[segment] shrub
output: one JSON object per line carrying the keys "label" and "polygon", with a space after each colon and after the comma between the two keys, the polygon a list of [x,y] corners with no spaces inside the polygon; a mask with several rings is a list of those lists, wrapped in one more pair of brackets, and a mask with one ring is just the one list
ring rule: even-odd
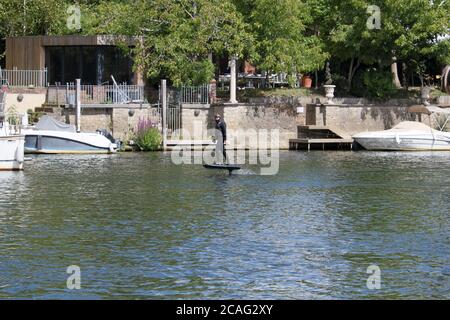
{"label": "shrub", "polygon": [[347,78],[339,74],[333,74],[332,77],[334,85],[336,85],[335,94],[335,96],[347,96],[349,92],[348,91],[348,82]]}
{"label": "shrub", "polygon": [[135,142],[138,147],[143,151],[156,151],[161,150],[162,141],[162,137],[160,132],[156,125],[149,119],[141,119],[140,117],[137,127],[135,137]]}
{"label": "shrub", "polygon": [[28,109],[27,111],[29,119],[29,123],[32,124],[33,124],[37,123],[42,116],[46,114],[47,113],[41,112],[34,112],[32,109]]}
{"label": "shrub", "polygon": [[393,97],[397,93],[397,89],[393,83],[392,79],[392,75],[390,71],[379,71],[374,69],[367,71],[364,75],[364,83],[367,89],[368,96],[373,98],[386,99]]}
{"label": "shrub", "polygon": [[379,70],[372,68],[374,69],[369,69],[362,72],[358,72],[353,81],[353,86],[351,92],[357,96],[370,98],[377,99],[386,100],[393,97],[397,95],[397,89],[392,81],[392,75],[390,71]]}
{"label": "shrub", "polygon": [[20,117],[17,111],[15,104],[8,109],[6,113],[7,121],[10,125],[19,125],[20,123]]}

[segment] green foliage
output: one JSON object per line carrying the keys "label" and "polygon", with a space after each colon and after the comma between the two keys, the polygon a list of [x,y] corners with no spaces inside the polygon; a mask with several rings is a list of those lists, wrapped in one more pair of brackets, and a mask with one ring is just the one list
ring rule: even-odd
{"label": "green foliage", "polygon": [[36,35],[59,34],[67,32],[65,24],[67,15],[65,12],[67,8],[68,2],[64,0],[34,0],[30,1],[16,0],[0,0],[0,34],[2,38],[6,36]]}
{"label": "green foliage", "polygon": [[280,73],[278,72],[292,73],[290,74],[309,72],[320,68],[328,56],[323,49],[320,39],[314,35],[307,35],[307,23],[310,22],[310,15],[308,6],[306,6],[304,1],[294,0],[280,0],[275,3],[271,0],[236,0],[237,5],[242,14],[245,18],[248,32],[253,35],[255,51],[250,56],[251,60],[261,69],[266,71]]}
{"label": "green foliage", "polygon": [[[407,63],[409,69],[418,73],[423,71],[422,67],[425,60],[435,57],[440,57],[444,55],[445,50],[438,50],[442,45],[437,41],[438,37],[448,33],[450,22],[448,15],[450,11],[450,1],[410,0],[354,0],[350,1],[334,0],[318,0],[320,10],[313,10],[313,20],[319,24],[320,34],[335,62],[347,62],[353,59],[354,63],[347,74],[349,81],[361,64],[369,65],[379,68],[383,68],[391,64],[394,57]],[[377,5],[381,11],[381,30],[367,28],[367,21],[369,17],[366,9],[371,5]]]}
{"label": "green foliage", "polygon": [[364,85],[367,87],[366,96],[374,98],[383,99],[387,99],[392,97],[396,94],[397,90],[395,86],[392,81],[392,76],[389,71],[379,71],[375,69],[364,72]]}
{"label": "green foliage", "polygon": [[355,96],[372,98],[373,99],[386,100],[394,97],[397,93],[397,89],[392,81],[392,77],[389,71],[385,70],[371,69],[360,71],[355,77],[355,84],[351,91]]}
{"label": "green foliage", "polygon": [[140,28],[137,32],[142,40],[135,50],[137,63],[144,69],[149,77],[165,76],[169,78],[175,86],[185,84],[192,85],[208,82],[213,76],[213,66],[209,56],[213,54],[242,56],[247,43],[251,42],[249,34],[245,32],[242,17],[229,0],[199,0],[195,1],[185,0],[178,1],[166,0],[155,0],[149,4],[145,3],[143,11],[148,14],[141,19]]}
{"label": "green foliage", "polygon": [[450,65],[450,39],[446,39],[439,42],[436,47],[434,51],[434,54],[437,58],[438,62],[439,62],[443,65]]}
{"label": "green foliage", "polygon": [[28,119],[29,123],[32,124],[37,123],[42,116],[46,114],[47,113],[41,112],[36,112],[31,109],[29,109],[28,111],[27,109]]}
{"label": "green foliage", "polygon": [[[290,75],[323,69],[325,61],[329,58],[334,72],[341,73],[334,78],[335,82],[346,83],[338,76],[347,78],[346,88],[361,66],[384,69],[396,59],[407,64],[408,71],[413,71],[417,74],[425,74],[426,60],[435,59],[443,65],[450,64],[450,40],[441,40],[450,28],[450,1],[406,0],[208,0],[80,0],[0,0],[0,37],[27,35],[55,35],[74,34],[89,35],[98,34],[136,36],[139,44],[132,50],[135,57],[135,69],[143,70],[149,78],[167,77],[175,85],[194,85],[208,82],[213,76],[212,55],[226,57],[237,55],[252,62],[262,71],[286,73]],[[81,30],[69,30],[66,25],[68,6],[77,3],[81,9]],[[371,30],[367,28],[368,13],[367,9],[372,4],[381,8],[381,30]],[[349,66],[348,72],[343,73],[334,69],[335,64]],[[124,40],[122,48],[127,48]],[[294,83],[292,75],[290,83]]]}
{"label": "green foliage", "polygon": [[162,138],[161,134],[157,128],[148,128],[147,130],[136,135],[135,142],[138,147],[143,151],[157,151],[161,150]]}
{"label": "green foliage", "polygon": [[18,113],[17,109],[15,105],[13,105],[7,110],[6,114],[6,118],[7,122],[11,125],[16,125],[20,124],[20,117]]}
{"label": "green foliage", "polygon": [[143,151],[156,151],[161,150],[162,138],[161,134],[155,123],[152,122],[150,118],[140,118],[136,129],[135,138],[135,142],[138,147]]}

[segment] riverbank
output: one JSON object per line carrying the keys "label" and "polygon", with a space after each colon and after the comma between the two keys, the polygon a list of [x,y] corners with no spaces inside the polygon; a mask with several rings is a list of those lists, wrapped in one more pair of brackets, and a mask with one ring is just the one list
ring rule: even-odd
{"label": "riverbank", "polygon": [[[247,97],[247,103],[227,104],[183,104],[171,111],[176,118],[176,127],[170,129],[169,136],[175,130],[183,130],[183,139],[196,141],[212,139],[208,131],[214,128],[214,114],[221,114],[225,120],[229,130],[235,134],[232,140],[240,141],[239,148],[252,149],[258,148],[258,141],[247,137],[249,132],[264,130],[272,131],[277,130],[279,139],[278,148],[282,150],[289,148],[289,140],[297,138],[297,127],[306,125],[329,126],[348,136],[365,131],[373,131],[390,129],[400,122],[408,120],[417,121],[433,126],[433,118],[426,115],[408,113],[408,106],[420,104],[420,99],[396,99],[383,102],[357,98],[334,98],[333,104],[325,104],[326,98],[317,94],[292,96],[283,95],[278,91],[275,95]],[[147,104],[120,104],[118,105],[97,105],[82,109],[81,130],[89,133],[99,129],[105,129],[113,133],[114,137],[125,142],[131,139],[140,119],[147,118],[161,127],[161,110]],[[19,112],[25,113],[29,110],[50,115],[58,120],[71,124],[75,124],[75,109],[41,104],[45,101],[45,92],[37,89],[24,89],[16,88],[7,94],[7,108],[14,107]],[[435,96],[435,104],[450,106],[450,96]],[[284,94],[292,92],[288,90]],[[20,94],[22,99],[18,99]]]}

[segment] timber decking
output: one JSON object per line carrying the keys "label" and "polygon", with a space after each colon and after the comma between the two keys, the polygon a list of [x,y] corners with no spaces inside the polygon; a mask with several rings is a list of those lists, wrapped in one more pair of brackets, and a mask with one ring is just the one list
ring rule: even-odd
{"label": "timber decking", "polygon": [[313,149],[317,150],[352,150],[353,140],[349,135],[335,128],[328,126],[308,125],[310,126],[298,126],[298,138],[289,140],[289,144],[290,150],[307,150],[309,151]]}

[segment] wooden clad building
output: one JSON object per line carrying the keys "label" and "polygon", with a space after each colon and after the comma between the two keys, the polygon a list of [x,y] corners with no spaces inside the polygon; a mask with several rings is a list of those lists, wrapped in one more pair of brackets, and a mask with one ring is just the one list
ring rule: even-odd
{"label": "wooden clad building", "polygon": [[49,84],[74,82],[76,78],[81,78],[84,84],[98,84],[109,82],[112,74],[119,83],[142,84],[142,76],[133,72],[133,59],[117,47],[118,41],[124,42],[131,47],[135,45],[136,38],[100,35],[88,36],[68,35],[70,36],[30,36],[6,37],[6,69],[33,70],[42,70],[47,67],[48,73],[48,80]]}

